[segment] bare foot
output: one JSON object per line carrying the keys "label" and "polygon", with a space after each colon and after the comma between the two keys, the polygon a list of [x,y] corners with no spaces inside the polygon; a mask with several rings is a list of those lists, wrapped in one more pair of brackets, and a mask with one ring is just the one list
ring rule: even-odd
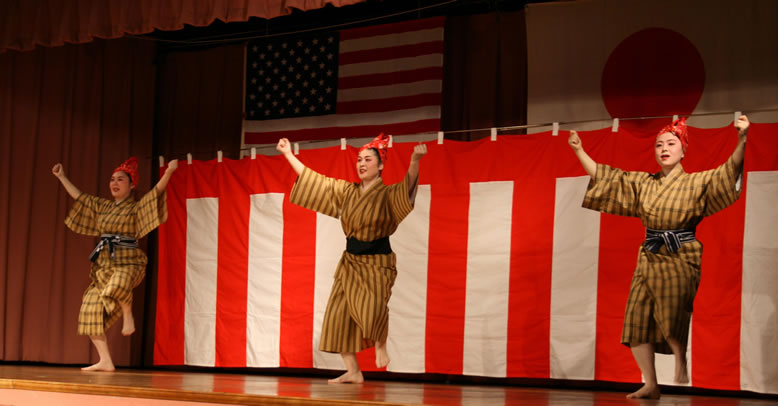
{"label": "bare foot", "polygon": [[363,383],[364,379],[361,371],[355,371],[351,372],[347,371],[347,372],[337,378],[328,380],[328,383],[334,384],[347,383]]}
{"label": "bare foot", "polygon": [[689,383],[689,380],[686,361],[685,359],[681,362],[676,362],[675,369],[675,375],[674,382],[680,384],[685,384]]}
{"label": "bare foot", "polygon": [[383,368],[387,366],[390,361],[387,351],[386,341],[382,343],[377,341],[375,349],[376,357],[376,366],[379,368]]}
{"label": "bare foot", "polygon": [[88,367],[81,368],[82,371],[98,371],[111,372],[115,371],[115,367],[111,361],[105,361],[101,360],[101,361],[95,364]]}
{"label": "bare foot", "polygon": [[636,399],[660,399],[660,391],[658,386],[654,385],[650,386],[646,384],[637,391],[627,395],[627,398]]}
{"label": "bare foot", "polygon": [[122,335],[127,336],[133,334],[135,330],[134,319],[131,312],[125,312],[123,315],[123,322]]}

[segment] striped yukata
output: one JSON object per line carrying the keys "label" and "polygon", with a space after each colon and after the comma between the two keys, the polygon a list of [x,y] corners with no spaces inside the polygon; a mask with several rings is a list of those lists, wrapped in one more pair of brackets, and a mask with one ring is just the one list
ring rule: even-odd
{"label": "striped yukata", "polygon": [[[91,265],[90,277],[91,281],[82,298],[82,304],[79,314],[78,335],[100,336],[105,334],[105,330],[122,316],[120,303],[132,303],[132,289],[138,285],[144,277],[148,257],[138,248],[115,247],[113,257],[106,246]],[[138,239],[144,236],[167,220],[166,192],[159,193],[154,186],[140,201],[136,202],[131,196],[119,203],[83,193],[79,196],[65,220],[65,224],[72,230],[77,233],[93,236],[104,234],[117,234]]]}
{"label": "striped yukata", "polygon": [[[703,219],[731,205],[739,197],[741,173],[731,159],[715,169],[696,173],[685,173],[680,164],[664,177],[661,171],[655,174],[643,172],[626,172],[598,163],[595,177],[590,181],[583,203],[583,207],[608,213],[626,216],[639,217],[646,229],[663,230],[693,230]],[[693,303],[700,280],[702,245],[697,239],[681,244],[677,252],[671,252],[664,243],[655,253],[642,245],[638,252],[637,266],[634,272],[625,313],[621,342],[626,345],[645,343],[654,343],[656,353],[673,354],[665,338],[672,337],[679,341],[684,352],[687,346]]]}
{"label": "striped yukata", "polygon": [[[396,258],[394,253],[357,255],[344,251],[336,270],[333,286],[325,313],[319,347],[321,351],[336,353],[355,352],[373,346],[375,342],[386,340],[388,333],[388,303],[396,276]],[[409,183],[413,182],[407,174],[402,182],[388,186],[382,183],[380,179],[367,190],[363,192],[360,185],[326,177],[306,167],[297,180],[290,195],[290,202],[341,220],[342,228],[347,238],[355,238],[362,241],[374,241],[393,234],[402,220],[410,213],[413,207],[409,197]]]}

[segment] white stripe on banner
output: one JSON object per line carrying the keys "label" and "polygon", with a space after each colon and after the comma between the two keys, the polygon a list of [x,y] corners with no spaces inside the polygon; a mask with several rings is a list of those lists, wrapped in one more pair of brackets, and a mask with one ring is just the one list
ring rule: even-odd
{"label": "white stripe on banner", "polygon": [[596,309],[600,221],[600,213],[595,211],[582,208],[581,204],[590,178],[586,176],[571,178],[558,178],[556,182],[552,270],[550,322],[550,378],[594,380],[596,321]]}
{"label": "white stripe on banner", "polygon": [[185,365],[215,366],[215,332],[218,244],[218,198],[200,198],[198,199],[187,199],[186,271],[184,328],[185,352]]}
{"label": "white stripe on banner", "polygon": [[778,258],[774,254],[778,249],[778,240],[775,235],[778,228],[778,212],[775,205],[778,200],[778,171],[768,172],[748,172],[743,255],[741,321],[740,366],[741,389],[765,393],[778,393]]}
{"label": "white stripe on banner", "polygon": [[413,211],[409,215],[399,226],[395,233],[391,236],[391,246],[397,257],[397,276],[389,303],[389,332],[387,349],[391,362],[387,368],[392,372],[425,373],[426,311],[427,275],[429,236],[429,225],[431,190],[430,185],[419,185]]}
{"label": "white stripe on banner", "polygon": [[278,367],[280,354],[280,319],[283,246],[283,193],[251,194],[250,203],[248,269],[247,328],[246,367]]}
{"label": "white stripe on banner", "polygon": [[331,369],[344,369],[344,363],[339,355],[318,351],[324,314],[331,290],[337,265],[346,247],[345,237],[339,220],[317,212],[316,219],[316,248],[314,306],[313,329],[313,364],[314,368]]}
{"label": "white stripe on banner", "polygon": [[512,202],[514,185],[513,181],[470,183],[470,193],[467,258],[466,299],[464,336],[463,363],[463,375],[506,377],[508,312],[512,213]]}

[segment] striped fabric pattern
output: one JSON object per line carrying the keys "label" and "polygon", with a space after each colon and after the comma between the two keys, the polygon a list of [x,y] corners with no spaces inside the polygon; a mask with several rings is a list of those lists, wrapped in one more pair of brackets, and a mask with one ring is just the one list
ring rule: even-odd
{"label": "striped fabric pattern", "polygon": [[[373,346],[375,342],[387,340],[389,321],[388,304],[397,273],[395,254],[357,255],[344,252],[338,264],[324,317],[319,350],[327,352],[357,352]],[[361,185],[327,177],[306,167],[291,190],[290,199],[291,203],[340,219],[346,237],[353,237],[363,241],[371,241],[393,234],[399,224],[413,209],[409,197],[408,185],[410,180],[408,175],[400,182],[387,187],[381,179],[362,192]]]}
{"label": "striped fabric pattern", "polygon": [[[607,213],[640,218],[645,227],[662,230],[693,229],[703,218],[723,209],[735,202],[740,194],[739,181],[740,175],[731,158],[716,169],[690,174],[684,172],[680,164],[665,177],[661,172],[654,174],[642,172],[624,172],[604,164],[598,164],[596,175],[590,182],[583,203],[583,207]],[[665,337],[677,338],[685,350],[687,343],[694,299],[699,285],[702,255],[702,245],[698,240],[680,245],[678,252],[671,252],[665,244],[656,253],[641,246],[629,294],[621,340],[623,344],[654,343],[658,353],[672,354]]]}
{"label": "striped fabric pattern", "polygon": [[[95,262],[91,263],[90,276],[91,282],[84,294],[79,314],[78,335],[99,336],[104,335],[106,330],[121,317],[120,303],[132,303],[132,289],[138,285],[144,277],[147,260],[145,253],[137,248],[116,247],[113,259],[108,249],[102,250]],[[93,236],[104,234],[119,234],[141,238],[167,220],[166,194],[158,192],[153,188],[137,202],[131,196],[120,203],[83,193],[76,200],[64,222],[73,232]]]}

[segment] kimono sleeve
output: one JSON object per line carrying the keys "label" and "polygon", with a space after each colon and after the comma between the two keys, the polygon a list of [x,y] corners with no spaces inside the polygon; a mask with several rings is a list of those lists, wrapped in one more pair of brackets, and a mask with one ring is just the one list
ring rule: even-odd
{"label": "kimono sleeve", "polygon": [[589,182],[582,206],[586,208],[612,214],[636,217],[638,216],[638,194],[639,178],[649,175],[641,172],[627,172],[602,164],[597,164],[596,174]]}
{"label": "kimono sleeve", "polygon": [[165,222],[167,219],[166,191],[158,192],[155,186],[141,198],[137,205],[136,218],[136,238],[141,238]]}
{"label": "kimono sleeve", "polygon": [[415,188],[419,185],[413,185],[414,189],[411,194],[409,191],[409,185],[411,181],[409,174],[406,174],[403,181],[389,186],[389,194],[388,192],[389,205],[391,209],[392,217],[398,225],[413,209],[413,203],[411,200],[411,196],[415,197]]}
{"label": "kimono sleeve", "polygon": [[702,197],[704,204],[703,216],[708,216],[722,210],[735,202],[739,197],[741,191],[742,171],[738,170],[735,165],[731,156],[726,162],[717,168],[709,171],[700,172],[705,183],[705,190]]}
{"label": "kimono sleeve", "polygon": [[75,201],[73,206],[64,221],[67,227],[76,233],[93,236],[99,236],[101,233],[97,226],[97,217],[100,211],[100,208],[111,202],[106,199],[103,199],[83,192]]}
{"label": "kimono sleeve", "polygon": [[326,177],[306,167],[296,181],[290,194],[290,202],[303,207],[335,218],[339,218],[346,190],[350,184],[343,180]]}

